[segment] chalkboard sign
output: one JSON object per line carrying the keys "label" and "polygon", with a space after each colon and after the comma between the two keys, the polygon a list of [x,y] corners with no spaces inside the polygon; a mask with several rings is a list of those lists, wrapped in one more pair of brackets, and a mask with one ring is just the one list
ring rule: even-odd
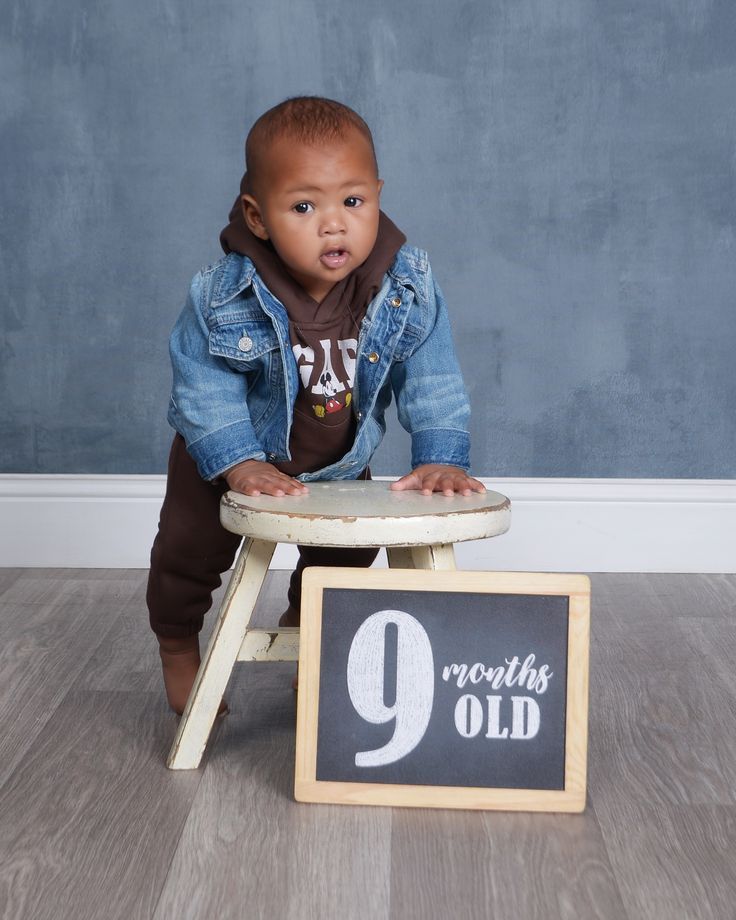
{"label": "chalkboard sign", "polygon": [[586,794],[589,580],[581,575],[313,568],[303,574],[295,795],[299,801],[516,810],[583,811]]}

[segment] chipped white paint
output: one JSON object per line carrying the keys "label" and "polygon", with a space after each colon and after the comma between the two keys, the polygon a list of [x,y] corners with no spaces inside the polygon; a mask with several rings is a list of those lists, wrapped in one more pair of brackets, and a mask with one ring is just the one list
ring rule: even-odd
{"label": "chipped white paint", "polygon": [[249,497],[235,492],[226,493],[221,506],[221,521],[225,529],[263,539],[308,545],[363,546],[404,546],[462,542],[495,536],[505,532],[510,526],[510,501],[498,492],[449,497],[439,494],[425,496],[415,491],[391,492],[386,481],[310,482],[308,495],[274,497],[268,496]]}
{"label": "chipped white paint", "polygon": [[247,629],[245,637],[237,657],[237,661],[297,661],[299,656],[299,627],[279,627],[272,629]]}

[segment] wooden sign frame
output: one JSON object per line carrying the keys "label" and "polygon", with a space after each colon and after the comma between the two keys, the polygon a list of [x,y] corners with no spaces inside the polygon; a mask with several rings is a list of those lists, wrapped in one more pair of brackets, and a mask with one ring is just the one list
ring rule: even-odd
{"label": "wooden sign frame", "polygon": [[[587,761],[590,594],[590,580],[584,575],[393,569],[315,568],[306,569],[303,575],[295,775],[295,798],[301,802],[520,811],[579,812],[585,809]],[[568,597],[567,683],[565,713],[564,789],[530,789],[324,781],[317,779],[317,757],[323,592],[327,588],[337,588],[423,592],[464,592],[478,594],[560,595]]]}

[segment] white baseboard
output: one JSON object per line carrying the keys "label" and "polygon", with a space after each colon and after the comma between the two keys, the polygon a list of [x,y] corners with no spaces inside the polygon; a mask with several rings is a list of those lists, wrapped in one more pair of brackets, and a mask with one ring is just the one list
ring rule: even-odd
{"label": "white baseboard", "polygon": [[[736,572],[736,480],[658,480],[508,479],[484,480],[487,486],[508,496],[512,502],[512,524],[510,532],[494,539],[461,544],[455,549],[460,568],[519,571],[615,572]],[[0,475],[0,567],[147,568],[150,548],[156,529],[165,483],[164,476]],[[296,552],[293,546],[279,545],[271,567],[291,568]]]}

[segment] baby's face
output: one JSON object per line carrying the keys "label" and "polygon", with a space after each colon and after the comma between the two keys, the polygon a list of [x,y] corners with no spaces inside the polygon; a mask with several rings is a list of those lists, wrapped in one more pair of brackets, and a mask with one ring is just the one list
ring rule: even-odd
{"label": "baby's face", "polygon": [[356,129],[343,139],[316,146],[301,144],[287,138],[276,140],[269,149],[267,161],[260,170],[254,194],[242,197],[245,214],[251,230],[263,239],[269,239],[290,273],[314,299],[321,302],[332,287],[365,261],[375,243],[378,229],[380,192],[383,184],[376,176],[375,163],[369,143]]}

